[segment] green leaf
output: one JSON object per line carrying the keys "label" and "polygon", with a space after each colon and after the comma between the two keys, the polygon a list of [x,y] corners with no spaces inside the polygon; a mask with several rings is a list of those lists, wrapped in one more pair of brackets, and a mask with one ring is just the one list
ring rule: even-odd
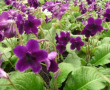
{"label": "green leaf", "polygon": [[[59,66],[60,70],[61,68],[61,73],[57,78],[57,86],[60,87],[62,86],[62,84],[66,79],[69,73],[74,70],[74,68],[71,64],[67,63],[60,63]],[[52,79],[50,83],[51,90],[54,90],[54,77],[52,77]]]}
{"label": "green leaf", "polygon": [[108,44],[103,44],[99,46],[95,52],[95,56],[91,58],[93,59],[90,61],[90,63],[95,65],[95,66],[99,65],[103,65],[109,63],[110,63],[110,45]]}
{"label": "green leaf", "polygon": [[73,52],[69,54],[68,55],[64,61],[65,63],[69,63],[73,65],[74,68],[77,68],[81,66],[81,58],[77,56],[78,55],[74,52]]}
{"label": "green leaf", "polygon": [[101,74],[95,69],[91,67],[80,67],[82,68],[78,68],[73,74],[71,78],[70,76],[71,79],[68,79],[64,88],[64,90],[100,90],[104,88],[105,86],[104,82],[105,83],[106,82],[102,76],[103,75],[99,75]]}
{"label": "green leaf", "polygon": [[[45,90],[45,86],[44,88],[43,83],[41,79],[39,78],[41,77],[35,76],[37,75],[31,72],[27,72],[29,73],[25,73],[19,74],[18,72],[18,75],[14,75],[16,76],[15,79],[13,75],[13,78],[11,79],[13,83],[18,89],[19,90]],[[10,88],[8,87],[6,87],[10,89],[11,90],[11,86]],[[8,90],[7,88],[6,90]],[[16,73],[15,72],[15,74],[16,74]],[[12,77],[12,76],[11,75],[11,77]]]}

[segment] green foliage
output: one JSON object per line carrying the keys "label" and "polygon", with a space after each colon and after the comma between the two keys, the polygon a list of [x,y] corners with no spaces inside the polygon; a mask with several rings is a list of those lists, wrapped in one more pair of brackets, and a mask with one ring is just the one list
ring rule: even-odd
{"label": "green foliage", "polygon": [[98,46],[96,51],[95,52],[95,56],[91,58],[93,59],[91,60],[90,63],[96,66],[99,65],[103,65],[109,63],[110,63],[110,45],[108,44],[104,44],[100,45],[99,48]]}
{"label": "green foliage", "polygon": [[105,87],[105,83],[106,81],[104,79],[97,70],[91,67],[82,67],[78,69],[71,75],[73,76],[68,79],[64,88],[64,90],[100,90],[104,88]]}
{"label": "green foliage", "polygon": [[73,65],[74,68],[77,68],[81,66],[81,58],[77,56],[78,55],[74,52],[73,52],[69,54],[68,55],[64,61],[65,63],[69,63]]}
{"label": "green foliage", "polygon": [[[58,88],[62,86],[62,84],[66,79],[69,73],[73,71],[74,69],[74,68],[71,64],[67,63],[60,63],[59,66],[60,70],[61,68],[61,73],[57,78],[57,84]],[[52,73],[52,79],[50,83],[51,90],[54,90],[54,75]]]}
{"label": "green foliage", "polygon": [[[12,74],[11,72],[11,79],[13,83],[18,89],[19,90],[45,90],[45,86],[44,88],[43,83],[41,79],[39,79],[41,78],[35,75],[35,74],[30,72],[26,73],[13,72]],[[11,86],[7,86],[5,90],[13,90],[13,87]]]}

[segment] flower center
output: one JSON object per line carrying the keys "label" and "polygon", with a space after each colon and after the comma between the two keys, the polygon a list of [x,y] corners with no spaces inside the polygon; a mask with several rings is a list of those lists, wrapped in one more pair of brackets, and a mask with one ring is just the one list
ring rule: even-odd
{"label": "flower center", "polygon": [[96,27],[97,26],[93,23],[91,26],[92,29],[95,29]]}
{"label": "flower center", "polygon": [[36,59],[31,53],[27,52],[26,55],[26,61],[29,63],[34,63],[32,62]]}
{"label": "flower center", "polygon": [[31,21],[29,21],[29,26],[32,27],[33,27],[33,22]]}

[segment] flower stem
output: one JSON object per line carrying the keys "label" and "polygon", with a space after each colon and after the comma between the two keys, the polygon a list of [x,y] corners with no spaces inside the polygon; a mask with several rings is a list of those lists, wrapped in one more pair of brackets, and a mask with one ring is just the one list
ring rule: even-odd
{"label": "flower stem", "polygon": [[40,75],[41,74],[37,73],[37,76],[39,76],[43,82],[45,86],[46,86],[48,90],[50,90],[50,88],[49,87]]}
{"label": "flower stem", "polygon": [[10,79],[10,78],[7,79],[15,89],[16,90],[18,90],[16,86],[14,85]]}
{"label": "flower stem", "polygon": [[12,84],[10,84],[0,84],[0,86],[8,86]]}
{"label": "flower stem", "polygon": [[23,42],[20,34],[19,33],[18,29],[16,24],[14,22],[14,26],[17,34],[20,41],[20,44],[23,45]]}
{"label": "flower stem", "polygon": [[55,78],[55,84],[56,90],[58,90],[57,83],[57,78]]}

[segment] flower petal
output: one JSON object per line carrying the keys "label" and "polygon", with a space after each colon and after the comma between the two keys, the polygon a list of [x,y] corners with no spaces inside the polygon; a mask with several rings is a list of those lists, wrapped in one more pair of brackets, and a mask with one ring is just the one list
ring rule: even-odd
{"label": "flower petal", "polygon": [[27,42],[26,46],[28,50],[29,51],[33,52],[38,51],[39,47],[39,45],[37,41],[38,40],[31,39]]}
{"label": "flower petal", "polygon": [[35,73],[40,72],[41,68],[41,66],[39,62],[35,63],[31,63],[30,66],[31,67],[33,72]]}
{"label": "flower petal", "polygon": [[25,71],[26,70],[30,68],[28,67],[30,67],[28,62],[26,62],[24,58],[23,59],[19,59],[16,65],[16,69],[20,71],[21,72]]}
{"label": "flower petal", "polygon": [[54,51],[48,54],[48,59],[50,60],[54,60],[57,55],[57,52]]}
{"label": "flower petal", "polygon": [[47,59],[48,57],[48,53],[44,50],[41,49],[39,50],[38,51],[33,53],[34,57],[35,55],[37,59],[36,58],[36,62],[41,62]]}
{"label": "flower petal", "polygon": [[40,25],[41,23],[42,22],[38,19],[34,19],[32,22],[34,23],[36,27]]}
{"label": "flower petal", "polygon": [[79,41],[81,41],[81,37],[77,37],[76,39],[77,43]]}
{"label": "flower petal", "polygon": [[49,71],[54,72],[56,72],[59,68],[57,63],[53,60],[49,61],[51,62],[51,64],[49,68]]}
{"label": "flower petal", "polygon": [[94,23],[94,19],[95,18],[91,17],[89,18],[88,19],[88,24],[90,24]]}
{"label": "flower petal", "polygon": [[32,29],[32,32],[35,33],[33,34],[38,33],[38,31],[37,27],[34,26]]}
{"label": "flower petal", "polygon": [[13,51],[15,55],[21,59],[21,58],[25,57],[25,55],[27,51],[27,50],[25,46],[24,46],[19,45],[15,47]]}
{"label": "flower petal", "polygon": [[98,25],[102,24],[102,20],[99,18],[95,20],[94,23]]}

